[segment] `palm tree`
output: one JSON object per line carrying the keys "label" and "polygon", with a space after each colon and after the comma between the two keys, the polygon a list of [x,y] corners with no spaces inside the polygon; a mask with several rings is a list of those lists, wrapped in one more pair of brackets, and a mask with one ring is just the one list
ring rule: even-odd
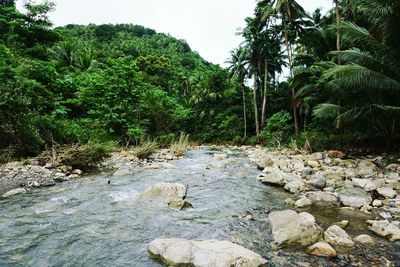
{"label": "palm tree", "polygon": [[245,61],[246,52],[243,46],[231,51],[231,58],[225,63],[229,64],[228,70],[231,78],[232,78],[239,83],[242,89],[243,107],[243,125],[244,131],[243,136],[244,140],[247,136],[247,125],[246,102],[246,91],[245,80],[248,74],[246,67],[246,59]]}
{"label": "palm tree", "polygon": [[378,134],[385,137],[389,144],[393,145],[400,130],[399,122],[400,118],[400,34],[398,27],[400,23],[400,0],[352,0],[353,6],[367,18],[369,25],[365,28],[349,22],[344,22],[339,26],[344,42],[351,44],[354,48],[343,51],[333,52],[344,65],[337,65],[326,71],[323,77],[327,81],[327,86],[333,90],[339,100],[321,104],[314,111],[314,115],[318,117],[334,117],[337,129],[346,127],[351,129]]}

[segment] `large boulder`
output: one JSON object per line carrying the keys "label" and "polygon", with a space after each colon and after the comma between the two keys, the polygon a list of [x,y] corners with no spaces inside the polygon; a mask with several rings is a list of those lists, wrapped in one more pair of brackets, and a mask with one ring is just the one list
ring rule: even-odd
{"label": "large boulder", "polygon": [[340,227],[336,225],[332,225],[325,231],[324,236],[325,241],[334,246],[343,247],[353,247],[354,243],[349,235]]}
{"label": "large boulder", "polygon": [[196,241],[181,239],[157,239],[152,241],[148,248],[148,253],[153,257],[159,259],[169,266],[184,266],[207,267],[257,267],[266,266],[267,261],[257,254],[241,246],[232,243],[228,241],[207,240],[205,241]]}
{"label": "large boulder", "polygon": [[169,207],[174,208],[181,209],[191,205],[185,201],[187,190],[186,186],[182,184],[178,183],[167,183],[161,182],[155,184],[147,189],[138,197],[142,200],[148,200],[161,201]]}
{"label": "large boulder", "polygon": [[388,238],[392,241],[400,240],[400,228],[397,226],[391,223],[387,220],[368,220],[367,222],[370,226],[369,225],[369,229],[377,234],[382,237]]}
{"label": "large boulder", "polygon": [[358,188],[352,188],[350,189],[346,189],[339,192],[339,198],[341,202],[344,206],[348,206],[356,208],[360,208],[361,207],[370,205],[372,201],[372,199],[371,195],[366,192],[362,189]]}
{"label": "large boulder", "polygon": [[307,194],[307,198],[311,200],[312,204],[315,206],[337,206],[339,202],[337,197],[333,193],[317,191],[318,192],[310,192]]}
{"label": "large boulder", "polygon": [[273,170],[272,172],[268,173],[262,173],[256,178],[259,180],[264,183],[282,186],[285,185],[286,181],[285,176],[286,176],[285,172],[284,172],[280,170]]}
{"label": "large boulder", "polygon": [[274,248],[280,248],[292,246],[308,246],[318,241],[322,238],[322,229],[316,224],[315,219],[312,215],[306,212],[298,213],[292,210],[286,210],[282,211],[270,212],[268,219],[271,226],[273,238],[274,240],[272,244]]}

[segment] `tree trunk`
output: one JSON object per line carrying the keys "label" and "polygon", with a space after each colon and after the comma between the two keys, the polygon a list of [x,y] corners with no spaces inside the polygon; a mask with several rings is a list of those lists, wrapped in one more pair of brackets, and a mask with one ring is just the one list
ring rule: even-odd
{"label": "tree trunk", "polygon": [[[336,21],[337,27],[339,27],[341,20],[340,12],[339,7],[339,0],[335,0],[336,19]],[[338,52],[342,51],[341,50],[341,37],[339,28],[337,28],[336,37],[336,47]],[[340,60],[338,60],[338,64],[341,64]]]}
{"label": "tree trunk", "polygon": [[266,57],[265,61],[264,78],[264,82],[263,99],[262,104],[261,121],[261,129],[263,129],[265,125],[266,115],[266,111],[267,93],[268,73],[268,60]]}
{"label": "tree trunk", "polygon": [[259,138],[260,129],[259,124],[258,113],[257,96],[257,77],[255,73],[254,76],[254,90],[253,94],[254,110],[255,120],[256,134],[257,142]]}
{"label": "tree trunk", "polygon": [[[283,19],[285,35],[285,43],[287,51],[288,56],[288,60],[290,72],[290,77],[293,78],[293,64],[291,50],[289,42],[288,31],[288,26],[286,21],[284,17]],[[295,104],[293,103],[292,107],[293,109],[293,115],[295,127],[295,131],[297,137],[299,133],[299,126],[298,119],[297,108]],[[292,99],[292,101],[294,101],[296,93],[295,88],[293,87],[291,87]]]}
{"label": "tree trunk", "polygon": [[244,127],[244,131],[243,138],[246,139],[247,135],[247,122],[246,105],[246,94],[245,90],[246,88],[243,84],[242,86],[243,102],[243,113]]}

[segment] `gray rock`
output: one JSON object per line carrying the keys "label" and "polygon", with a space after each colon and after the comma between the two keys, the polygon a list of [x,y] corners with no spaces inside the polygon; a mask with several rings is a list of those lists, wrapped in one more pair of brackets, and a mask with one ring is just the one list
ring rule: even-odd
{"label": "gray rock", "polygon": [[363,189],[369,192],[377,189],[377,187],[375,183],[370,179],[363,179],[353,178],[352,181],[353,185],[354,185]]}
{"label": "gray rock", "polygon": [[180,239],[157,239],[152,241],[148,248],[148,253],[153,257],[158,258],[166,264],[170,266],[185,266],[208,267],[259,267],[266,266],[267,261],[257,254],[241,246],[232,243],[228,241],[207,240],[205,241],[196,241]]}
{"label": "gray rock", "polygon": [[267,174],[263,173],[260,174],[257,179],[264,183],[270,184],[283,186],[286,182],[285,177],[286,174],[283,171],[279,170],[275,170],[270,173]]}
{"label": "gray rock", "polygon": [[113,173],[113,176],[126,176],[131,175],[134,173],[128,168],[123,168],[119,169]]}
{"label": "gray rock", "polygon": [[292,210],[285,210],[283,211],[271,212],[268,217],[269,222],[271,226],[273,238],[274,240],[272,244],[274,248],[280,248],[294,246],[308,246],[314,244],[322,238],[322,229],[316,224],[315,219],[312,215],[306,212],[298,213]]}
{"label": "gray rock", "polygon": [[378,188],[377,191],[380,195],[386,198],[394,198],[396,196],[396,192],[391,188],[387,187],[380,187],[382,188]]}
{"label": "gray rock", "polygon": [[356,208],[360,208],[361,207],[370,205],[372,201],[372,198],[370,194],[359,188],[352,188],[350,189],[346,189],[339,192],[339,198],[341,202],[344,206],[348,206]]}
{"label": "gray rock", "polygon": [[2,195],[3,198],[7,198],[15,195],[25,193],[27,192],[25,188],[15,188],[17,189],[13,189],[7,192]]}
{"label": "gray rock", "polygon": [[313,205],[318,206],[336,206],[339,204],[338,199],[333,193],[317,191],[318,192],[311,192],[307,193],[307,199],[308,197],[311,201]]}
{"label": "gray rock", "polygon": [[147,189],[140,195],[139,199],[143,200],[147,200],[160,201],[166,205],[171,208],[181,209],[186,206],[190,206],[190,204],[185,201],[187,190],[186,186],[182,184],[178,183],[167,183],[161,182],[155,184]]}
{"label": "gray rock", "polygon": [[391,223],[387,220],[368,220],[367,222],[370,226],[369,225],[369,229],[377,234],[382,237],[388,238],[392,241],[400,240],[400,228],[397,226]]}
{"label": "gray rock", "polygon": [[372,206],[376,207],[380,207],[384,205],[383,204],[381,200],[376,199],[372,202]]}
{"label": "gray rock", "polygon": [[363,160],[359,162],[357,170],[357,174],[360,176],[365,177],[369,177],[374,175],[376,171],[376,167],[374,163],[370,160]]}
{"label": "gray rock", "polygon": [[292,193],[300,192],[304,190],[305,188],[305,184],[302,179],[298,176],[294,177],[287,177],[291,180],[287,180],[287,182],[284,187],[284,189]]}
{"label": "gray rock", "polygon": [[354,243],[348,234],[340,227],[336,225],[332,225],[325,231],[324,236],[325,241],[334,246],[343,247],[353,247]]}
{"label": "gray rock", "polygon": [[307,182],[315,188],[320,189],[321,189],[325,188],[326,184],[326,178],[322,175],[318,174],[318,175],[313,176],[309,182]]}
{"label": "gray rock", "polygon": [[348,226],[349,222],[348,220],[342,220],[342,221],[334,223],[336,225],[343,229],[344,229]]}

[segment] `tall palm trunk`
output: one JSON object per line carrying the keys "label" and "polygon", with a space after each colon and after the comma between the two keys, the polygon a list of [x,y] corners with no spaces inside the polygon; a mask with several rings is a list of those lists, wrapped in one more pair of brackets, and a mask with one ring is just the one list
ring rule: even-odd
{"label": "tall palm trunk", "polygon": [[[293,78],[293,63],[291,49],[289,41],[288,32],[288,26],[285,17],[282,18],[284,24],[285,40],[286,50],[287,48],[288,60],[290,73],[290,77]],[[293,115],[295,127],[295,132],[297,137],[299,133],[299,124],[298,119],[297,108],[295,104],[293,106]],[[296,93],[295,89],[292,85],[291,89],[292,99],[294,101]]]}
{"label": "tall palm trunk", "polygon": [[242,87],[243,103],[243,111],[244,129],[243,138],[246,139],[247,135],[247,122],[246,105],[246,95],[245,88],[246,88],[243,84]]}
{"label": "tall palm trunk", "polygon": [[[339,7],[339,0],[335,0],[336,19],[336,23],[338,28],[337,27],[336,38],[336,47],[338,52],[340,52],[341,48],[341,37],[339,27],[341,20],[340,12]],[[340,64],[341,63],[339,59],[338,60],[338,64]]]}
{"label": "tall palm trunk", "polygon": [[261,121],[261,129],[263,129],[265,125],[266,115],[266,110],[267,96],[267,92],[268,74],[268,60],[266,57],[265,61],[264,76],[264,82],[263,99],[262,104]]}
{"label": "tall palm trunk", "polygon": [[254,77],[254,90],[253,94],[254,110],[255,120],[256,134],[257,142],[259,138],[260,129],[259,124],[258,112],[257,95],[257,76],[255,72]]}

